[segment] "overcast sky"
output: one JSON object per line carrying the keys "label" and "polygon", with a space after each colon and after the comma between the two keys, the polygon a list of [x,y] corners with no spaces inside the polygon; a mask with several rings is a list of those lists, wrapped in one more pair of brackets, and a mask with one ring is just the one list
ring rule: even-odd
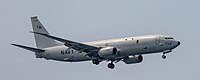
{"label": "overcast sky", "polygon": [[[200,36],[199,38],[200,30],[200,0],[0,0],[0,35],[1,39],[0,44],[1,49],[0,64],[0,80],[65,80],[124,80],[128,79],[135,80],[199,80],[200,70],[199,46]],[[99,66],[94,65],[90,62],[69,63],[67,62],[49,61],[42,59],[36,59],[34,53],[15,47],[11,46],[10,43],[18,43],[35,47],[35,44],[33,34],[29,33],[32,29],[30,19],[31,16],[39,16],[39,18],[43,24],[51,34],[67,39],[83,42],[124,37],[148,34],[160,34],[172,36],[181,41],[181,45],[171,53],[167,55],[167,59],[162,61],[161,54],[144,55],[144,59],[143,63],[127,65],[123,62],[116,63],[116,69],[112,70],[107,68],[107,62],[102,62]]]}

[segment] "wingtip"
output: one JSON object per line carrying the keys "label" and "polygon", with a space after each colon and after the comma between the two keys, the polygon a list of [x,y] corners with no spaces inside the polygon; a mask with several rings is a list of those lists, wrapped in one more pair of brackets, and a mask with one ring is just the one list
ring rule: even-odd
{"label": "wingtip", "polygon": [[13,43],[12,43],[9,45],[17,45]]}
{"label": "wingtip", "polygon": [[14,46],[20,46],[18,44],[12,43],[10,44]]}
{"label": "wingtip", "polygon": [[19,47],[20,45],[13,43],[10,44],[13,46]]}

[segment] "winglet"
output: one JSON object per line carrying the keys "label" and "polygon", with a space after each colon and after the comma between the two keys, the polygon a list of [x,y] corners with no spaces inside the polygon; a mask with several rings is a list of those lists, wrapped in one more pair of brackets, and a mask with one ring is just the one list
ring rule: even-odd
{"label": "winglet", "polygon": [[25,46],[17,44],[11,44],[11,45],[19,47],[33,52],[44,52],[46,50],[36,48]]}

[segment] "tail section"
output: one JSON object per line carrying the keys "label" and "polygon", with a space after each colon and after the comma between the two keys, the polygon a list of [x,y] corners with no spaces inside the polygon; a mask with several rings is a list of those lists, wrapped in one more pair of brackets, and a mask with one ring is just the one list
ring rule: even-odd
{"label": "tail section", "polygon": [[[57,45],[59,45],[57,44],[59,43],[54,40],[46,37],[38,34],[34,34],[35,38],[35,40],[37,48],[44,48],[51,47]],[[37,18],[37,16],[33,17],[31,17],[32,26],[33,28],[33,32],[44,33],[45,34],[49,34],[47,30],[45,28]]]}

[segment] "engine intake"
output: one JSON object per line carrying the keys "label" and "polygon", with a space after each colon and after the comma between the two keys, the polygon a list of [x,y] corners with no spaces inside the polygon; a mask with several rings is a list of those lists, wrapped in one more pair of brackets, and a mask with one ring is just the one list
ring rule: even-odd
{"label": "engine intake", "polygon": [[114,57],[117,53],[118,52],[117,48],[113,47],[107,47],[100,49],[100,51],[98,53],[100,57],[108,58],[109,57]]}

